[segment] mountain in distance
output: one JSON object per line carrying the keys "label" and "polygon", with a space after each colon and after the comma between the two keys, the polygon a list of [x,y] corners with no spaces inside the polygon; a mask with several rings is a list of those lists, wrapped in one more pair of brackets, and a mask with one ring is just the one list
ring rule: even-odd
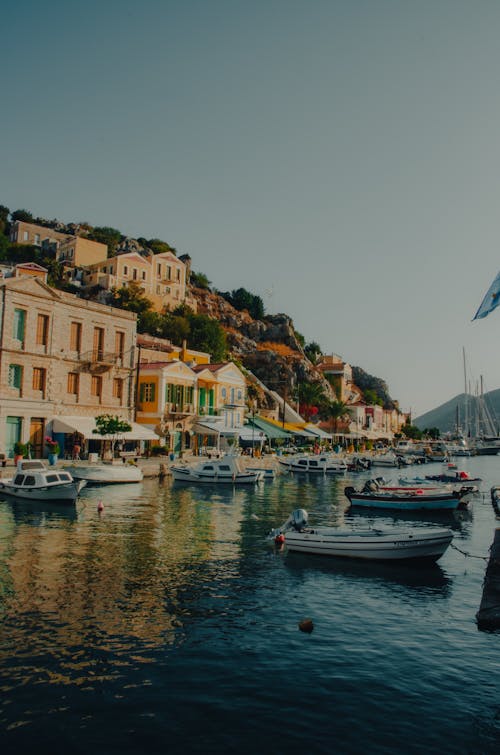
{"label": "mountain in distance", "polygon": [[[412,423],[422,430],[432,428],[438,428],[441,434],[456,432],[457,424],[463,434],[468,434],[465,424],[467,416],[471,435],[484,434],[500,434],[500,389],[496,389],[484,394],[483,399],[463,393],[458,395],[439,406],[414,419]],[[491,418],[494,427],[489,429],[484,419],[485,413],[482,409],[482,403],[485,407],[487,415]]]}

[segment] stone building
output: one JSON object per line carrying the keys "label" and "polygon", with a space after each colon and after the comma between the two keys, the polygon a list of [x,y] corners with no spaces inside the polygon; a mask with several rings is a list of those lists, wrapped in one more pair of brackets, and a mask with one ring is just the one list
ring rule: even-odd
{"label": "stone building", "polygon": [[[136,314],[77,298],[71,294],[50,288],[39,277],[19,277],[0,280],[0,451],[12,456],[15,441],[30,442],[33,457],[45,456],[44,437],[54,432],[61,445],[66,442],[71,431],[81,431],[85,426],[87,437],[91,432],[90,427],[98,414],[111,413],[129,421],[133,418],[136,348]],[[64,426],[56,426],[63,417],[67,420]]]}

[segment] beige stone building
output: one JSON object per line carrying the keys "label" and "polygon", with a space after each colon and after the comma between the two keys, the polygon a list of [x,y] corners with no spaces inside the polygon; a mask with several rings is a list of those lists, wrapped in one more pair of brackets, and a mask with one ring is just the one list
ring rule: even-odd
{"label": "beige stone building", "polygon": [[136,252],[128,252],[85,267],[83,274],[82,283],[85,287],[99,285],[106,290],[127,286],[131,283],[135,283],[143,289],[146,297],[152,301],[154,307],[158,312],[164,309],[173,310],[185,301],[186,295],[186,265],[171,252],[167,252],[155,255],[143,256]]}
{"label": "beige stone building", "polygon": [[14,243],[52,248],[56,249],[60,243],[71,237],[69,234],[60,232],[47,227],[22,221],[16,221],[11,225],[10,236],[10,241]]}
{"label": "beige stone building", "polygon": [[56,254],[56,259],[68,267],[78,267],[101,262],[107,259],[108,249],[107,245],[81,237],[75,236],[71,236],[60,242]]}
{"label": "beige stone building", "polygon": [[[136,348],[136,314],[77,298],[71,294],[50,288],[38,277],[5,278],[0,284],[0,451],[12,456],[15,441],[30,442],[33,456],[40,457],[46,455],[44,436],[54,434],[61,445],[70,443],[71,432],[81,432],[86,439],[92,439],[91,430],[95,416],[106,413],[117,415],[128,421],[133,419]],[[156,437],[140,429],[136,438]]]}

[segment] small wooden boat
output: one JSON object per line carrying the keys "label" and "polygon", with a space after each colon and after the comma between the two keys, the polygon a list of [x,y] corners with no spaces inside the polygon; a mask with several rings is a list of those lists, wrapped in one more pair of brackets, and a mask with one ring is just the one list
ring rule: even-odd
{"label": "small wooden boat", "polygon": [[396,490],[392,491],[382,490],[376,480],[371,480],[366,483],[362,490],[357,491],[352,487],[346,487],[344,493],[352,506],[359,506],[373,508],[391,509],[400,511],[419,510],[435,511],[440,510],[452,510],[457,509],[466,492],[460,490],[446,489],[442,491],[437,490],[427,491],[420,489]]}
{"label": "small wooden boat", "polygon": [[68,471],[46,466],[41,460],[30,460],[20,459],[17,465],[16,473],[12,479],[0,479],[0,499],[13,499],[25,502],[33,501],[51,503],[74,503],[80,491],[86,485],[85,481],[75,480]]}
{"label": "small wooden boat", "polygon": [[263,479],[264,473],[260,470],[245,468],[239,456],[229,454],[221,458],[193,464],[177,464],[170,467],[171,472],[174,480],[179,482],[194,483],[231,484],[235,485],[244,484],[254,484]]}
{"label": "small wooden boat", "polygon": [[447,528],[425,527],[403,530],[395,528],[385,530],[373,528],[365,530],[343,530],[331,527],[308,528],[308,514],[302,509],[297,509],[292,513],[287,521],[281,528],[272,531],[271,536],[278,543],[284,542],[289,550],[308,554],[370,560],[379,561],[420,561],[435,562],[443,555],[453,538],[453,532]]}

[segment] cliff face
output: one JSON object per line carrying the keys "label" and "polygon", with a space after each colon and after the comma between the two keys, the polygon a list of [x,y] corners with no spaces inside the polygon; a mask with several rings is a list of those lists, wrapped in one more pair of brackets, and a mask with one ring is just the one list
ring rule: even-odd
{"label": "cliff face", "polygon": [[263,383],[272,390],[289,395],[296,384],[304,381],[319,382],[324,386],[326,394],[335,397],[329,384],[306,356],[296,336],[291,318],[284,314],[269,315],[263,320],[255,320],[245,311],[238,311],[222,297],[206,289],[192,288],[192,295],[197,300],[198,314],[205,314],[218,320],[225,331],[232,358],[249,370]]}

